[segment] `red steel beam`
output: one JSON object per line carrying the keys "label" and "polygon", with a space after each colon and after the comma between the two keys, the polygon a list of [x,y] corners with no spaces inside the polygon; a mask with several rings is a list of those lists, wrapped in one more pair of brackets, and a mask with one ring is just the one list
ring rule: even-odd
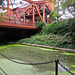
{"label": "red steel beam", "polygon": [[43,21],[42,17],[38,8],[35,4],[34,6],[35,6],[38,13],[41,19],[41,21]]}
{"label": "red steel beam", "polygon": [[14,28],[25,29],[36,29],[36,27],[35,26],[31,26],[23,25],[16,24],[4,23],[0,23],[0,27],[10,28]]}
{"label": "red steel beam", "polygon": [[[0,7],[0,9],[8,9],[8,8],[4,7]],[[13,9],[10,9],[10,7],[9,10],[13,11]]]}
{"label": "red steel beam", "polygon": [[46,22],[46,17],[45,8],[46,8],[44,4],[43,7],[43,22]]}
{"label": "red steel beam", "polygon": [[30,5],[26,7],[26,9],[21,12],[21,13],[16,16],[19,17],[25,12],[26,12],[26,10],[30,8],[32,5],[31,3]]}
{"label": "red steel beam", "polygon": [[32,6],[33,14],[33,27],[35,24],[35,10],[34,6]]}
{"label": "red steel beam", "polygon": [[7,15],[9,15],[9,0],[7,0]]}

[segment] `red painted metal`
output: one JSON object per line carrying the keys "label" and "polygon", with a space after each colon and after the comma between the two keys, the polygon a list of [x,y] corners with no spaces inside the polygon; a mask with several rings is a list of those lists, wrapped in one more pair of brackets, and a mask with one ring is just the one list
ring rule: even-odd
{"label": "red painted metal", "polygon": [[[36,29],[36,27],[34,26],[22,25],[16,24],[4,23],[0,23],[0,27],[9,28],[13,28],[26,29]],[[31,23],[30,22],[30,24],[31,24]]]}
{"label": "red painted metal", "polygon": [[31,4],[25,4],[25,7],[20,6],[22,7],[18,7],[14,9],[10,9],[9,6],[9,0],[7,0],[7,8],[1,7],[0,8],[1,9],[6,9],[7,11],[7,13],[3,16],[2,20],[4,21],[0,22],[0,27],[3,27],[1,26],[5,27],[9,27],[13,28],[14,27],[21,28],[25,29],[23,28],[27,29],[25,28],[29,29],[27,28],[31,29],[29,28],[34,29],[36,29],[35,25],[36,23],[36,18],[39,17],[40,17],[41,21],[47,23],[49,23],[49,19],[47,18],[47,14],[48,16],[50,12],[54,10],[55,2],[55,0],[52,0],[50,3],[50,0],[41,0],[37,1],[27,0],[23,0],[28,2]]}

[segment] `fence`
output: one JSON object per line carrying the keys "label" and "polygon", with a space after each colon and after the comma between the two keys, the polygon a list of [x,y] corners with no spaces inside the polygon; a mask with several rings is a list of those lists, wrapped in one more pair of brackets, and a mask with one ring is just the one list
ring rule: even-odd
{"label": "fence", "polygon": [[[9,60],[13,62],[18,64],[29,65],[40,65],[45,64],[54,63],[55,61],[55,75],[58,75],[58,64],[69,73],[72,75],[75,75],[74,73],[73,73],[68,69],[61,63],[59,63],[61,62],[57,59],[53,61],[46,62],[38,63],[23,63],[15,61],[7,57],[1,53],[0,54],[0,55]],[[9,75],[3,70],[0,66],[0,70],[6,75]]]}

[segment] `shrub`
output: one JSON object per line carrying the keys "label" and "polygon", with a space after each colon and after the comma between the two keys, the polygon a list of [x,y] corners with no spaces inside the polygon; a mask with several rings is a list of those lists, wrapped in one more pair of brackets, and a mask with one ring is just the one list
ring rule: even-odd
{"label": "shrub", "polygon": [[58,22],[59,23],[56,22],[52,24],[49,24],[44,27],[41,32],[41,34],[45,33],[46,34],[50,34],[50,33],[54,34],[58,34],[65,35],[65,34],[75,32],[75,24],[74,26],[75,22],[75,18],[71,18],[71,19],[66,20]]}
{"label": "shrub", "polygon": [[37,29],[41,28],[39,29],[44,28],[42,27],[46,24],[45,23],[40,21],[41,22],[38,21],[36,25]]}
{"label": "shrub", "polygon": [[43,35],[45,34],[41,35],[37,34],[39,35],[31,36],[33,37],[23,39],[18,41],[18,42],[23,43],[29,43],[34,44],[45,45],[57,47],[70,48],[74,48],[75,49],[74,45],[75,46],[73,43],[72,45],[71,37],[69,35],[68,37],[64,36],[56,35],[51,34],[47,34]]}
{"label": "shrub", "polygon": [[45,33],[48,34],[52,33],[53,34],[57,34],[57,29],[59,28],[60,22],[59,25],[56,21],[55,23],[46,25],[43,29],[42,28],[41,34]]}
{"label": "shrub", "polygon": [[37,31],[38,33],[41,32],[41,31],[45,25],[45,23],[40,21],[41,22],[38,21],[36,25]]}
{"label": "shrub", "polygon": [[69,19],[69,34],[70,32],[69,36],[70,35],[72,39],[72,43],[74,43],[75,45],[75,18],[71,19]]}
{"label": "shrub", "polygon": [[[75,18],[72,18],[67,20],[61,21],[57,23],[56,22],[52,24],[50,24],[43,26],[44,24],[43,25],[41,21],[40,24],[38,22],[38,29],[42,29],[42,31],[40,30],[41,31],[40,34],[33,36],[32,37],[21,40],[19,42],[27,43],[36,44],[45,45],[59,47],[68,48],[75,49],[75,24],[74,26],[75,22]],[[42,24],[42,28],[41,26]]]}

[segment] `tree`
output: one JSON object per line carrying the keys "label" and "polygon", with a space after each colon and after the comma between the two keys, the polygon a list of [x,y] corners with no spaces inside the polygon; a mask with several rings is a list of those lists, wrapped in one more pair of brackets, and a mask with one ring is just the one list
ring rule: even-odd
{"label": "tree", "polygon": [[[58,18],[62,16],[64,14],[67,19],[66,11],[71,14],[75,17],[75,10],[74,12],[75,8],[75,1],[73,0],[56,0],[55,8],[54,13],[53,15],[52,13],[54,20],[55,18],[58,22]],[[52,16],[51,15],[51,17],[52,17]]]}
{"label": "tree", "polygon": [[60,2],[61,0],[56,1],[58,0],[56,0],[55,5],[55,7],[54,11],[50,12],[49,17],[50,15],[50,20],[53,19],[53,20],[57,20],[58,22],[58,18],[63,14],[59,14],[59,10],[60,12],[61,10],[60,6],[61,8]]}
{"label": "tree", "polygon": [[2,5],[2,2],[5,0],[0,0],[0,5]]}
{"label": "tree", "polygon": [[63,2],[61,2],[62,6],[62,10],[63,8],[65,10],[66,8],[69,12],[70,13],[75,17],[75,0],[67,0]]}

